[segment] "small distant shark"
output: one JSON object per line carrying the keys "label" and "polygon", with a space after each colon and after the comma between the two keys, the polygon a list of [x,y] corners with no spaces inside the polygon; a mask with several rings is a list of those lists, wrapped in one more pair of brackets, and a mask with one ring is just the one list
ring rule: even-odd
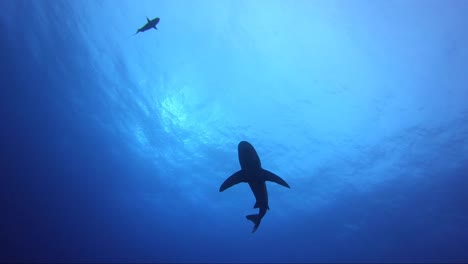
{"label": "small distant shark", "polygon": [[157,26],[158,22],[159,24],[160,18],[157,17],[151,20],[147,17],[147,22],[144,26],[137,30],[137,31],[134,35],[138,34],[139,32],[143,32],[153,28],[157,30],[156,24]]}
{"label": "small distant shark", "polygon": [[221,192],[236,184],[243,182],[248,183],[256,199],[256,202],[253,208],[259,208],[259,214],[247,215],[246,218],[254,223],[253,233],[257,230],[263,217],[269,209],[268,200],[268,195],[265,181],[269,181],[274,182],[290,189],[290,187],[282,178],[269,171],[262,169],[259,157],[256,151],[252,145],[245,141],[241,141],[238,145],[238,156],[241,167],[241,170],[235,173],[224,181],[219,190]]}

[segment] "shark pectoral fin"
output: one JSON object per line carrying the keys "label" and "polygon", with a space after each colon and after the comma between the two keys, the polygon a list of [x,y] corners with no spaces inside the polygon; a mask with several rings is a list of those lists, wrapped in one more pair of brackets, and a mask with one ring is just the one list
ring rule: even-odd
{"label": "shark pectoral fin", "polygon": [[152,27],[157,30],[158,30],[156,26]]}
{"label": "shark pectoral fin", "polygon": [[243,174],[242,170],[240,170],[232,175],[224,181],[219,190],[221,192],[231,187],[232,186],[242,182],[247,182],[247,180]]}
{"label": "shark pectoral fin", "polygon": [[274,182],[285,187],[290,188],[290,186],[282,178],[271,172],[266,170],[263,170],[263,177],[265,177],[265,180],[268,181]]}
{"label": "shark pectoral fin", "polygon": [[147,22],[150,22],[150,20],[147,16],[146,19],[147,17]]}

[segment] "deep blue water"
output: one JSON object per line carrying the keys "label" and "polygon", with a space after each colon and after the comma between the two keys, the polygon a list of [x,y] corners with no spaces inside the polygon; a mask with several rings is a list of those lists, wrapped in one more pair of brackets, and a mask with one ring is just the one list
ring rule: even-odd
{"label": "deep blue water", "polygon": [[[370,262],[468,262],[468,53],[468,0],[434,0],[418,1],[396,0],[196,0],[138,1],[110,0],[1,0],[0,5],[0,75],[0,198],[0,261],[93,262]],[[237,145],[242,139],[254,144],[265,168],[278,174],[291,185],[291,189],[267,182],[271,207],[255,234],[245,215],[254,213],[255,199],[247,184],[239,184],[219,194],[219,185],[239,168]],[[148,18],[161,17],[158,29],[132,35]]]}

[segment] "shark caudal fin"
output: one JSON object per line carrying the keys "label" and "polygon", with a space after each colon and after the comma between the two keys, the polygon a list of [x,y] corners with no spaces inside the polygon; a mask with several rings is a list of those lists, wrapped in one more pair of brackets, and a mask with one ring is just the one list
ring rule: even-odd
{"label": "shark caudal fin", "polygon": [[251,215],[247,215],[246,218],[254,223],[254,227],[252,231],[253,234],[256,231],[260,224],[260,215],[258,214],[253,214]]}

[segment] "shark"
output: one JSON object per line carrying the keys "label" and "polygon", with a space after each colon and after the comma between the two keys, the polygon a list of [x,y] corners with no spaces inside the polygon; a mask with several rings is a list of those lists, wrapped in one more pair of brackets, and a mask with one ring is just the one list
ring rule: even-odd
{"label": "shark", "polygon": [[137,30],[137,33],[136,31],[135,35],[139,33],[139,32],[143,32],[153,28],[157,30],[156,24],[157,26],[158,22],[159,24],[160,18],[157,17],[151,20],[147,17],[147,22],[144,26]]}
{"label": "shark", "polygon": [[239,183],[248,183],[249,186],[255,197],[256,201],[253,208],[259,208],[259,213],[245,216],[247,219],[253,222],[254,226],[252,232],[253,234],[258,228],[262,219],[270,208],[268,202],[268,194],[266,185],[266,181],[274,182],[285,187],[290,188],[289,184],[284,180],[282,178],[271,172],[262,168],[260,159],[254,147],[248,141],[241,141],[238,145],[238,156],[241,169],[226,179],[219,188],[219,193]]}

